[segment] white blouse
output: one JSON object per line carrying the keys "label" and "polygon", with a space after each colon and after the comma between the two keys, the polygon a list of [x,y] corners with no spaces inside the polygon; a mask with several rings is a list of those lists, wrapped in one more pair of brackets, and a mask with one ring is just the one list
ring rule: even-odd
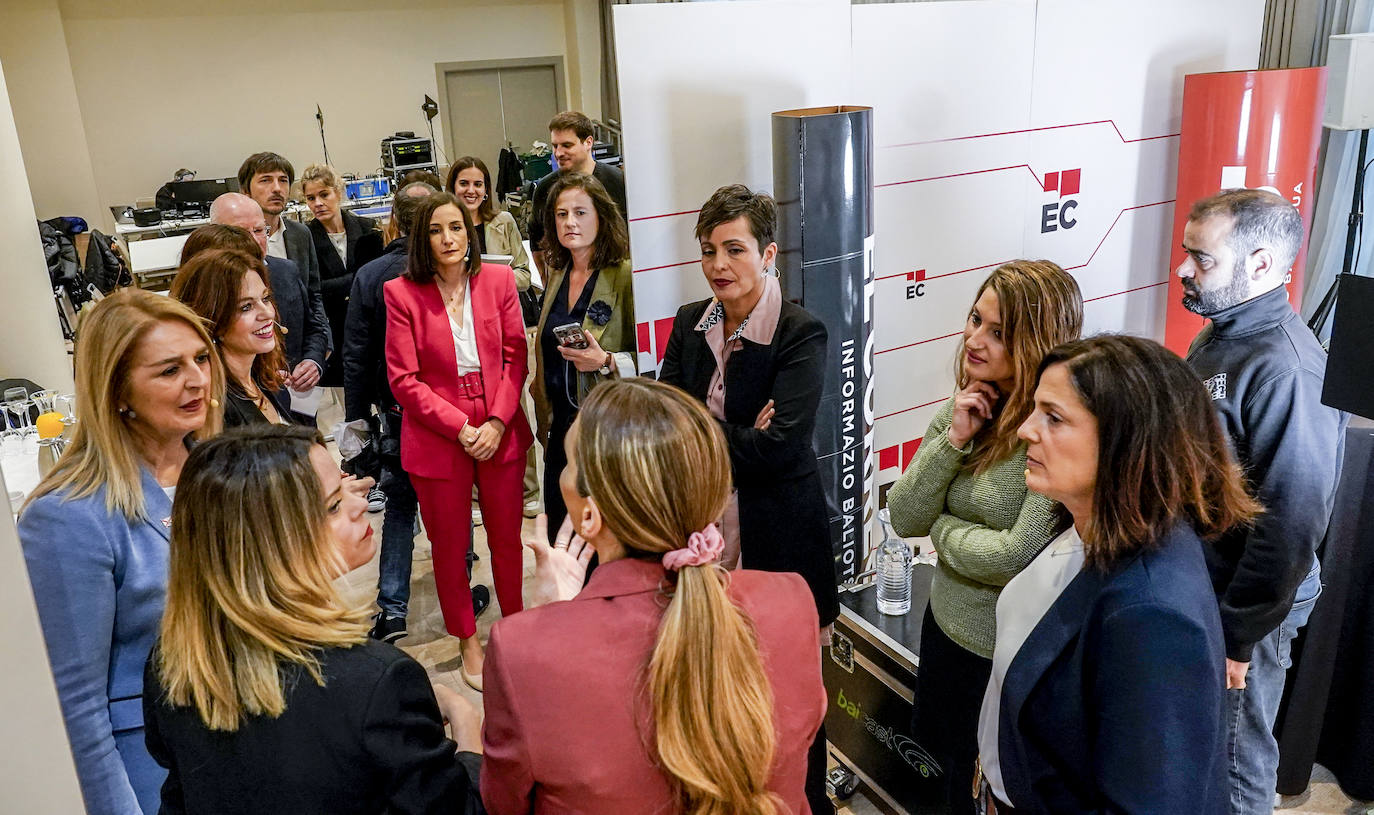
{"label": "white blouse", "polygon": [[327,235],[338,255],[342,263],[347,263],[347,232],[332,233],[326,232]]}
{"label": "white blouse", "polygon": [[460,376],[481,370],[481,366],[478,354],[471,301],[470,284],[465,284],[465,299],[463,309],[463,324],[461,329],[451,315],[447,314],[454,343],[457,362],[457,371]]}
{"label": "white blouse", "polygon": [[1002,687],[1009,668],[1022,646],[1063,591],[1081,571],[1084,563],[1083,544],[1075,529],[1071,527],[1050,542],[1030,564],[1004,586],[996,606],[996,634],[992,671],[980,713],[978,734],[981,768],[992,792],[999,800],[1015,805],[1006,795],[998,759],[999,716]]}

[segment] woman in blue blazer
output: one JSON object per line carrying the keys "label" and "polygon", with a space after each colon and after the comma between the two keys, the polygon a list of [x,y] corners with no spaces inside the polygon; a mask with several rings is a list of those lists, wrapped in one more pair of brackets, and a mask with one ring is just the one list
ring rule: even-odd
{"label": "woman in blue blazer", "polygon": [[991,812],[1009,805],[1019,813],[1181,813],[1219,815],[1226,812],[1225,657],[1219,614],[1202,552],[1203,541],[1254,518],[1261,508],[1248,494],[1203,386],[1183,360],[1151,341],[1123,336],[1102,336],[1057,346],[1041,364],[1033,412],[1018,431],[1027,444],[1027,488],[1061,503],[1073,521],[1003,591],[997,606],[997,636],[992,673],[980,720],[980,795]]}
{"label": "woman in blue blazer", "polygon": [[76,393],[80,414],[68,448],[51,473],[35,489],[21,512],[18,529],[87,811],[91,815],[150,815],[157,811],[159,789],[165,775],[145,750],[141,701],[144,664],[158,630],[164,606],[172,493],[192,440],[205,438],[219,431],[224,378],[211,339],[194,312],[175,299],[136,289],[123,289],[96,304],[83,321],[76,347]]}

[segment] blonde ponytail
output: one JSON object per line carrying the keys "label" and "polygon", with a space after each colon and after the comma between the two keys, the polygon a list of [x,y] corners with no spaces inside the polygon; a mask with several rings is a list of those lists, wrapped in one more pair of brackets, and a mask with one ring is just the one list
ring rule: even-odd
{"label": "blonde ponytail", "polygon": [[726,575],[717,565],[687,566],[678,573],[676,590],[665,612],[649,667],[648,688],[653,704],[657,751],[660,763],[676,787],[685,815],[772,815],[781,809],[781,800],[767,789],[775,748],[772,690],[763,668],[751,620],[731,602],[725,591]]}
{"label": "blonde ponytail", "polygon": [[768,789],[776,746],[773,694],[763,664],[752,620],[727,596],[728,575],[701,552],[720,544],[704,542],[729,500],[732,471],[723,433],[703,405],[679,389],[652,380],[635,378],[600,383],[582,404],[574,435],[578,492],[595,497],[607,527],[635,558],[661,557],[676,580],[646,672],[646,689],[655,729],[654,744],[658,762],[676,792],[684,815],[774,815],[783,809],[781,799]]}

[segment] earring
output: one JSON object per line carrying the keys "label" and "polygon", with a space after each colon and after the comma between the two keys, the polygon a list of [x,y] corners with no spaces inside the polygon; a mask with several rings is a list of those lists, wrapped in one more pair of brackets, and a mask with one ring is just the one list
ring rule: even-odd
{"label": "earring", "polygon": [[138,418],[136,412],[127,406],[119,409],[120,415],[126,419],[131,420]]}

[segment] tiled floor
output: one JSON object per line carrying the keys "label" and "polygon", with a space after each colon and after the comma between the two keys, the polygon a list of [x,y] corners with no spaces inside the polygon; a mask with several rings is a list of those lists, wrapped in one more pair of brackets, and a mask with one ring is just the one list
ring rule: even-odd
{"label": "tiled floor", "polygon": [[[427,668],[432,680],[452,688],[480,707],[482,695],[468,688],[457,672],[460,664],[458,640],[445,633],[433,583],[429,544],[422,532],[416,540],[407,636],[397,644]],[[1318,765],[1311,786],[1305,795],[1284,798],[1277,812],[1283,815],[1374,815],[1374,803],[1353,801],[1343,794],[1327,771]],[[378,561],[374,558],[372,562],[342,579],[349,597],[361,603],[375,599]],[[474,581],[491,587],[490,563],[482,527],[477,527],[476,546],[481,559],[474,569]],[[874,815],[883,811],[860,792],[839,807],[839,812],[854,815]],[[493,605],[478,620],[478,634],[485,641],[493,623],[501,617],[493,596]],[[528,584],[533,572],[533,558],[526,552],[525,579]],[[370,516],[380,541],[382,513]],[[336,410],[327,409],[321,415],[327,421]],[[527,520],[524,527],[529,531],[533,522]],[[323,419],[320,426],[328,428]]]}

